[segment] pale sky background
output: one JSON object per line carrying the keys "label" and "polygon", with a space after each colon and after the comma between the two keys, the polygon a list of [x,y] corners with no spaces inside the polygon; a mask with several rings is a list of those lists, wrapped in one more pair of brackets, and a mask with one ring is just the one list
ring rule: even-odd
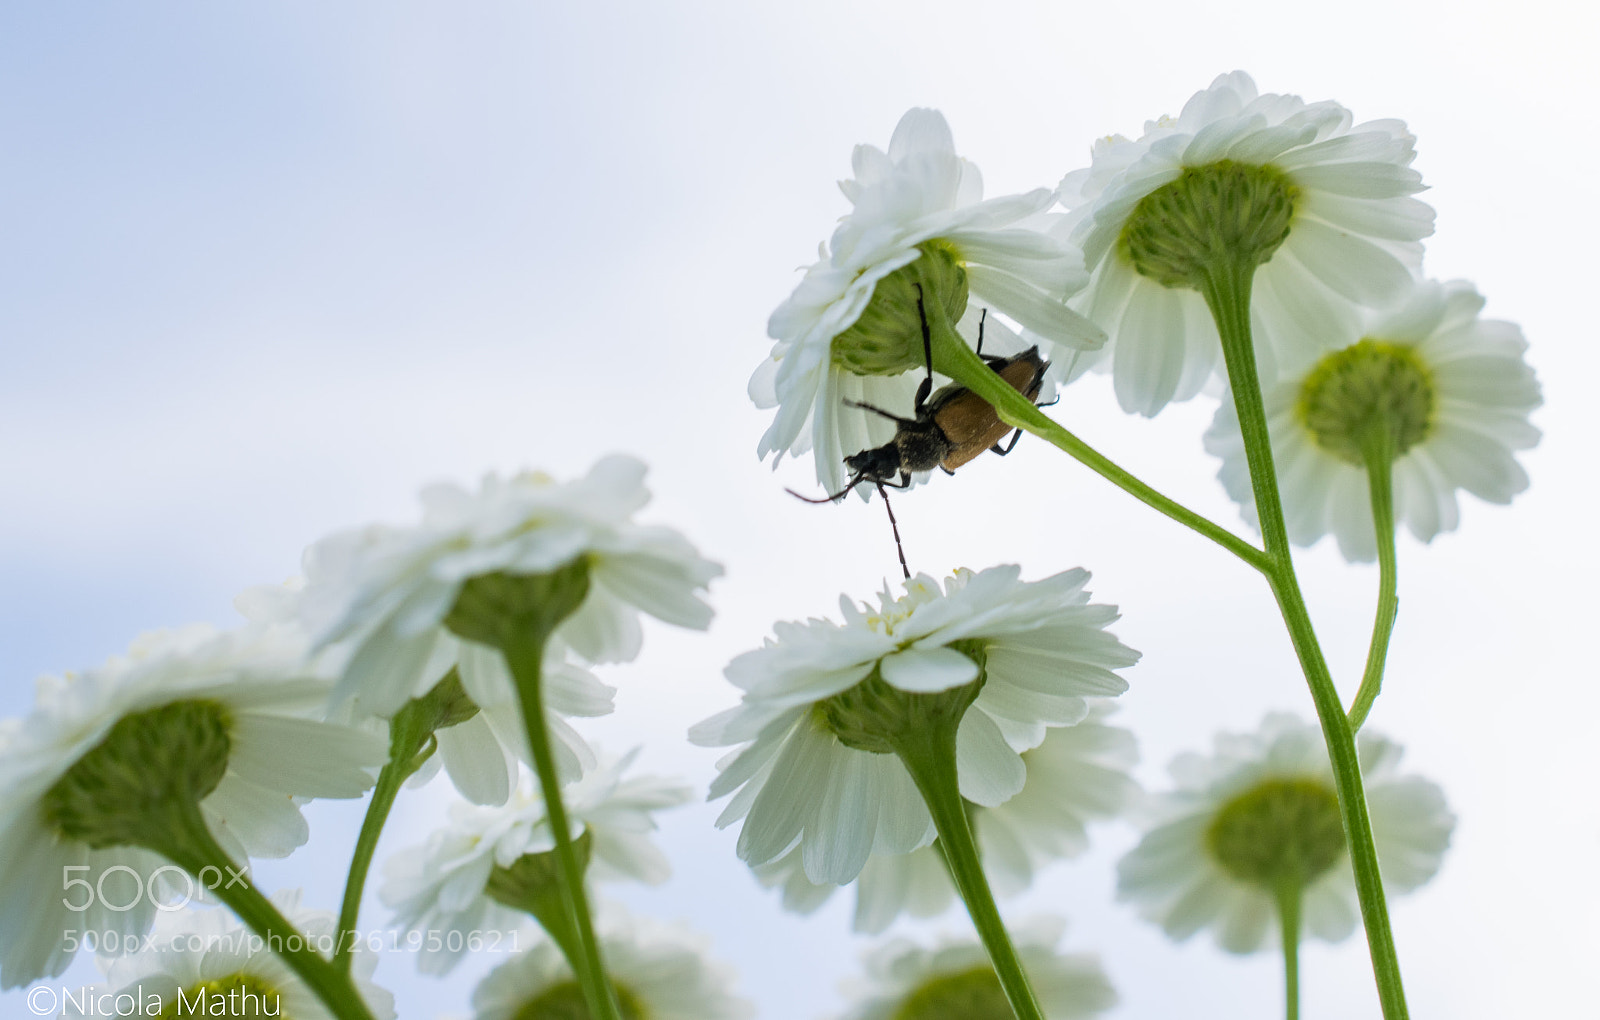
{"label": "pale sky background", "polygon": [[[767,418],[747,403],[745,380],[769,348],[764,322],[847,205],[835,188],[858,141],[883,145],[907,106],[938,106],[994,196],[1054,184],[1107,132],[1131,134],[1231,68],[1249,70],[1262,89],[1343,101],[1359,119],[1400,117],[1412,127],[1438,221],[1426,267],[1436,278],[1471,277],[1488,299],[1487,315],[1521,322],[1546,394],[1543,445],[1523,459],[1534,484],[1509,510],[1466,500],[1461,530],[1426,547],[1401,539],[1401,611],[1386,690],[1370,723],[1406,744],[1408,766],[1443,784],[1460,824],[1439,878],[1392,910],[1415,1017],[1573,1016],[1592,1009],[1600,853],[1593,644],[1596,391],[1595,14],[1562,4],[1054,4],[384,3],[7,3],[0,19],[0,712],[25,713],[34,676],[96,663],[144,629],[203,619],[228,625],[239,589],[295,574],[301,547],[338,526],[412,518],[419,485],[532,466],[571,476],[609,450],[633,451],[652,464],[650,521],[674,524],[727,567],[709,636],[652,627],[640,661],[605,673],[620,689],[617,714],[584,730],[704,789],[717,755],[687,746],[684,729],[735,700],[719,670],[779,620],[833,612],[839,591],[864,599],[898,570],[879,506],[807,507],[782,493],[808,472],[767,470],[753,455]],[[1030,579],[1083,564],[1098,598],[1123,607],[1117,633],[1143,652],[1120,716],[1140,736],[1146,785],[1162,788],[1167,760],[1276,709],[1312,710],[1264,585],[1248,569],[1028,438],[1009,459],[986,458],[895,501],[914,570],[1019,562]],[[710,935],[766,1018],[824,1018],[844,1006],[835,988],[871,941],[848,933],[849,893],[809,920],[782,914],[699,804],[662,817],[676,878],[661,890],[614,890],[638,912],[684,920]],[[1011,915],[1054,909],[1070,917],[1066,949],[1099,953],[1123,999],[1115,1018],[1281,1016],[1279,960],[1224,956],[1203,937],[1177,947],[1113,900],[1113,868],[1134,830],[1102,825],[1088,858],[1056,866]],[[1147,422],[1119,414],[1103,377],[1075,384],[1051,412],[1162,489],[1237,527],[1198,438],[1215,405],[1205,397]],[[1365,648],[1376,578],[1324,545],[1303,555],[1303,576],[1325,647],[1348,693]],[[316,804],[308,848],[258,875],[335,908],[360,806]],[[1363,940],[1304,951],[1306,1019],[1377,1015]],[[487,957],[437,982],[394,953],[378,969],[408,1019],[462,1013]],[[384,849],[415,843],[443,817],[444,783],[403,796]],[[906,932],[966,929],[958,911]],[[0,996],[6,1017],[27,1015],[17,992]],[[94,974],[81,956],[68,982]]]}

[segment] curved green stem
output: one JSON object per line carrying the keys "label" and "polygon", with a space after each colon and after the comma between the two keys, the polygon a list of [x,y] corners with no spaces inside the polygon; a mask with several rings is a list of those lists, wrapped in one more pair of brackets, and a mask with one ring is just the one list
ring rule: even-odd
{"label": "curved green stem", "polygon": [[1350,729],[1356,732],[1360,729],[1381,689],[1389,644],[1398,611],[1394,506],[1392,486],[1393,440],[1386,428],[1374,428],[1369,431],[1364,447],[1380,573],[1380,587],[1375,619],[1362,681],[1347,717]]}
{"label": "curved green stem", "polygon": [[953,724],[914,729],[894,739],[895,751],[915,782],[933,818],[942,853],[957,890],[964,901],[1003,990],[1018,1020],[1045,1020],[1001,917],[982,869],[976,844],[958,784],[955,737],[957,719]]}
{"label": "curved green stem", "polygon": [[1219,545],[1258,570],[1266,570],[1267,556],[1251,543],[1149,486],[1040,411],[1029,399],[1006,383],[980,358],[954,330],[938,300],[925,302],[935,369],[976,393],[995,408],[997,415],[1008,424],[1018,427],[1051,443],[1138,500]]}
{"label": "curved green stem", "polygon": [[571,836],[570,824],[564,805],[542,701],[542,662],[546,633],[534,633],[523,640],[509,641],[501,647],[515,682],[534,762],[552,831],[565,911],[571,926],[568,932],[551,931],[552,938],[574,944],[576,954],[568,953],[569,960],[580,983],[592,1020],[621,1020],[612,983],[607,979],[584,888],[584,869]]}
{"label": "curved green stem", "polygon": [[1219,266],[1198,283],[1218,327],[1242,435],[1268,561],[1266,572],[1312,696],[1329,754],[1381,1006],[1385,1020],[1404,1020],[1408,1015],[1367,806],[1354,735],[1318,643],[1297,579],[1286,531],[1250,329],[1249,310],[1254,264]]}
{"label": "curved green stem", "polygon": [[347,875],[338,924],[338,942],[334,957],[334,965],[347,972],[351,963],[351,951],[358,936],[357,921],[372,858],[383,828],[404,779],[392,760],[381,769],[356,843]]}
{"label": "curved green stem", "polygon": [[240,877],[233,862],[211,834],[197,804],[191,804],[175,813],[168,845],[153,848],[203,882],[207,867],[226,878],[215,882],[214,894],[227,906],[273,951],[339,1020],[373,1020],[373,1016],[347,972],[313,950],[304,933],[287,920],[278,909],[245,878]]}
{"label": "curved green stem", "polygon": [[347,876],[338,923],[338,942],[333,959],[334,966],[348,972],[352,960],[351,953],[358,938],[357,922],[372,859],[385,824],[401,786],[427,760],[428,754],[422,753],[417,745],[426,742],[430,734],[425,732],[418,741],[416,734],[401,726],[401,717],[397,716],[391,725],[391,757],[381,770],[376,782],[353,853]]}
{"label": "curved green stem", "polygon": [[1276,892],[1285,974],[1285,1020],[1298,1020],[1300,1011],[1298,951],[1301,931],[1302,888],[1299,882],[1286,882]]}

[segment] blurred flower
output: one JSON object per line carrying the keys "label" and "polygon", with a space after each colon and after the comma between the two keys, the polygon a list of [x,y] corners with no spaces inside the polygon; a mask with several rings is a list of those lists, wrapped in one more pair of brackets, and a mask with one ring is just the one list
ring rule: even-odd
{"label": "blurred flower", "polygon": [[[306,586],[297,605],[320,650],[342,642],[350,646],[335,697],[353,702],[356,714],[392,715],[405,701],[424,693],[447,671],[458,640],[441,626],[468,579],[491,574],[532,575],[549,573],[581,559],[587,564],[589,588],[581,607],[560,626],[556,636],[589,662],[625,661],[637,655],[641,639],[638,615],[641,610],[669,623],[704,629],[712,614],[698,594],[722,568],[700,557],[684,537],[669,528],[633,524],[631,518],[650,498],[642,483],[646,468],[638,459],[609,455],[577,481],[559,483],[542,474],[525,473],[506,480],[489,474],[476,492],[439,484],[423,491],[423,523],[411,528],[372,527],[335,534],[311,546],[305,554]],[[464,672],[461,679],[476,702],[482,692]]]}
{"label": "blurred flower", "polygon": [[[1196,396],[1221,363],[1219,338],[1204,299],[1195,289],[1188,262],[1204,245],[1236,245],[1257,263],[1251,312],[1263,379],[1302,368],[1355,322],[1356,306],[1384,307],[1399,299],[1421,265],[1422,239],[1432,233],[1433,210],[1411,196],[1424,188],[1413,169],[1414,139],[1399,120],[1379,120],[1353,125],[1349,111],[1331,101],[1308,104],[1294,95],[1259,94],[1250,76],[1238,71],[1221,76],[1187,103],[1179,116],[1150,122],[1137,142],[1114,134],[1095,143],[1091,168],[1067,174],[1058,195],[1076,221],[1070,238],[1082,248],[1092,279],[1071,304],[1107,329],[1113,340],[1093,360],[1112,371],[1119,401],[1126,411],[1153,416],[1169,402]],[[1192,202],[1215,217],[1179,215],[1186,210],[1155,208],[1170,199]]]}
{"label": "blurred flower", "polygon": [[982,178],[975,166],[957,155],[948,124],[938,111],[914,108],[901,117],[886,152],[869,145],[857,145],[853,158],[854,178],[839,185],[852,206],[793,294],[772,314],[767,331],[777,343],[751,379],[749,393],[758,407],[779,409],[758,447],[758,456],[814,453],[818,480],[830,494],[843,486],[843,457],[889,441],[895,423],[846,402],[866,403],[909,416],[915,390],[926,376],[915,285],[918,276],[929,283],[924,299],[939,302],[952,323],[962,320],[970,294],[1046,339],[1075,350],[1098,346],[1105,334],[1064,305],[1065,299],[1085,283],[1081,252],[1045,231],[1053,195],[1045,188],[1020,196],[982,200]]}
{"label": "blurred flower", "polygon": [[[1118,895],[1179,941],[1208,926],[1223,950],[1248,954],[1276,941],[1278,925],[1273,883],[1287,879],[1302,884],[1302,926],[1310,935],[1333,943],[1350,936],[1357,922],[1356,896],[1333,779],[1320,730],[1287,713],[1268,714],[1255,734],[1218,734],[1213,755],[1181,754],[1169,767],[1177,789],[1152,798],[1144,838],[1119,864]],[[1455,821],[1438,786],[1418,776],[1397,774],[1402,748],[1365,728],[1358,735],[1358,749],[1372,827],[1386,894],[1407,893],[1428,881],[1438,870]]]}
{"label": "blurred flower", "polygon": [[[160,917],[138,953],[96,961],[107,979],[101,984],[64,998],[68,1006],[62,1015],[69,1018],[117,1015],[147,1015],[149,1004],[159,1002],[162,1016],[207,1015],[287,1017],[296,1020],[335,1020],[334,1015],[263,940],[226,910],[188,910]],[[331,912],[300,908],[300,890],[273,895],[274,905],[305,938],[308,949],[330,957],[337,943],[336,920]],[[371,982],[378,958],[356,942],[351,955],[351,972],[355,986],[376,1020],[391,1020],[395,1015],[392,994]],[[135,1010],[114,1006],[118,999],[139,1005]],[[75,1008],[75,1004],[93,1002],[87,1011]],[[115,1009],[102,1009],[102,1003],[112,1003]]]}
{"label": "blurred flower", "polygon": [[[1493,503],[1506,504],[1529,483],[1512,452],[1532,448],[1541,436],[1528,417],[1542,402],[1538,383],[1524,356],[1527,345],[1515,323],[1478,318],[1484,302],[1469,282],[1426,282],[1416,285],[1402,305],[1386,313],[1373,313],[1343,338],[1352,345],[1327,356],[1308,373],[1265,389],[1264,400],[1289,536],[1299,545],[1309,545],[1331,532],[1347,560],[1371,561],[1377,553],[1368,477],[1361,446],[1363,431],[1376,426],[1390,433],[1395,521],[1405,522],[1416,539],[1426,542],[1459,525],[1458,488]],[[1219,477],[1251,525],[1256,525],[1255,504],[1233,402],[1225,400],[1205,438],[1206,449],[1223,459]]]}
{"label": "blurred flower", "polygon": [[[851,982],[846,989],[856,1005],[839,1020],[928,1020],[959,1017],[963,1020],[1011,1020],[1014,1016],[983,947],[974,939],[943,939],[929,949],[902,938],[886,942],[865,956],[867,980]],[[1095,957],[1084,955],[1062,955],[1056,949],[1066,923],[1055,918],[1035,918],[1011,928],[1014,943],[1044,1014],[1053,1020],[1072,1020],[1101,1013],[1116,1005],[1116,993]]]}
{"label": "blurred flower", "polygon": [[[433,833],[424,845],[401,850],[388,859],[380,899],[395,911],[394,925],[408,931],[445,933],[438,947],[423,946],[418,965],[426,973],[444,974],[455,966],[467,949],[466,935],[475,931],[513,931],[525,923],[522,913],[490,896],[491,878],[497,869],[509,869],[525,856],[550,854],[556,845],[543,800],[526,774],[504,806],[486,807],[458,804],[451,806],[449,826]],[[651,813],[687,802],[690,789],[652,775],[624,777],[638,751],[619,758],[604,758],[596,769],[562,791],[575,841],[586,834],[591,877],[598,880],[632,879],[656,885],[668,877],[669,864],[648,836],[656,827]],[[463,938],[450,939],[449,932],[462,932]]]}
{"label": "blurred flower", "polygon": [[196,882],[141,841],[141,826],[159,826],[172,797],[195,796],[210,834],[233,861],[286,856],[309,838],[299,805],[309,797],[357,798],[374,782],[371,772],[386,759],[387,744],[380,737],[321,721],[330,685],[302,674],[304,643],[288,628],[251,626],[229,633],[199,625],[141,635],[127,652],[86,673],[39,679],[34,710],[0,735],[0,971],[0,987],[15,987],[63,971],[72,958],[62,933],[71,928],[133,937],[148,931],[158,904],[197,895]]}
{"label": "blurred flower", "polygon": [[[705,939],[678,928],[610,915],[601,917],[600,946],[622,1016],[628,1020],[744,1020],[754,1014],[750,1003],[731,994],[732,970],[707,958]],[[562,953],[553,943],[543,939],[530,950],[493,969],[477,986],[472,994],[473,1020],[557,1020],[590,1016],[579,985]]]}
{"label": "blurred flower", "polygon": [[934,837],[933,822],[885,734],[900,710],[916,711],[914,695],[946,694],[959,715],[956,762],[961,796],[983,806],[999,805],[1022,790],[1026,771],[1019,753],[1041,744],[1049,727],[1072,726],[1088,714],[1087,698],[1121,694],[1127,683],[1112,671],[1135,663],[1139,655],[1103,629],[1117,618],[1115,607],[1088,604],[1087,571],[1072,570],[1035,582],[1020,582],[1018,566],[998,566],[978,573],[959,571],[943,586],[925,574],[906,582],[906,594],[896,599],[884,590],[879,609],[840,598],[844,624],[821,619],[778,624],[763,648],[735,657],[724,674],[745,693],[741,704],[694,727],[690,739],[705,746],[750,743],[719,763],[720,774],[710,787],[713,799],[739,791],[718,820],[719,827],[744,819],[737,852],[754,867],[796,850],[810,882],[839,885],[855,879],[871,854],[903,854],[927,845]]}
{"label": "blurred flower", "polygon": [[[987,878],[999,895],[1017,895],[1030,886],[1037,871],[1055,860],[1077,857],[1088,848],[1087,822],[1118,816],[1139,790],[1129,772],[1138,760],[1133,733],[1104,723],[1114,706],[1103,702],[1092,705],[1088,718],[1074,726],[1050,729],[1041,745],[1020,754],[1027,771],[1025,784],[1018,794],[996,807],[968,806]],[[926,918],[943,912],[955,901],[954,889],[937,847],[932,845],[902,855],[872,855],[856,880],[855,930],[879,933],[903,913]],[[806,914],[823,904],[837,886],[813,884],[805,875],[797,850],[755,870],[765,885],[782,887],[785,907]]]}
{"label": "blurred flower", "polygon": [[[457,637],[438,627],[432,648],[416,670],[414,685],[424,693],[453,679],[461,685],[456,697],[465,697],[476,710],[463,721],[434,730],[437,748],[411,780],[412,785],[422,785],[444,770],[462,796],[477,804],[505,804],[518,773],[517,760],[533,764],[516,694],[504,659],[498,650]],[[564,781],[574,780],[596,765],[595,756],[581,735],[565,720],[566,716],[598,717],[610,713],[615,690],[572,661],[570,652],[560,640],[552,640],[546,645],[541,684],[558,772]],[[236,608],[252,622],[293,627],[300,626],[300,600],[306,581],[298,578],[284,585],[266,585],[248,589],[235,598]],[[323,649],[311,660],[317,673],[334,679],[342,675],[355,643],[345,641]],[[353,718],[371,733],[384,732],[378,720],[346,704],[340,706],[339,716]]]}

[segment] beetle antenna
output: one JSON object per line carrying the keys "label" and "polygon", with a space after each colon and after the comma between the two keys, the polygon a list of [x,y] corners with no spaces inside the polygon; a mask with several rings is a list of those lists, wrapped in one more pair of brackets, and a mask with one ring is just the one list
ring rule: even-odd
{"label": "beetle antenna", "polygon": [[817,498],[807,497],[790,488],[784,489],[789,495],[808,503],[819,504],[837,501],[845,496],[851,491],[865,478],[865,473],[858,473],[850,479],[846,486],[837,493]]}
{"label": "beetle antenna", "polygon": [[910,581],[911,577],[905,556],[898,527],[884,485],[879,481],[877,488],[887,511],[896,544],[899,560],[906,580]]}

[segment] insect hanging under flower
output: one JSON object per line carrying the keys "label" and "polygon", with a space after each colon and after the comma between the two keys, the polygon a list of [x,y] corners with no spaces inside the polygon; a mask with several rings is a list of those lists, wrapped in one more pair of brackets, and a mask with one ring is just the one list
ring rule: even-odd
{"label": "insect hanging under flower", "polygon": [[[849,402],[851,406],[870,411],[897,423],[897,431],[888,443],[845,457],[845,465],[853,474],[840,492],[812,499],[790,491],[795,497],[814,503],[838,501],[864,481],[880,487],[909,488],[912,473],[939,468],[950,474],[988,449],[1002,456],[1010,452],[1022,434],[1019,428],[1005,447],[999,443],[1013,427],[1001,420],[993,406],[966,386],[951,383],[932,393],[933,373],[930,335],[919,284],[918,309],[922,319],[922,333],[927,373],[916,393],[912,418],[905,418],[870,404]],[[1007,358],[982,355],[984,311],[980,321],[976,353],[1008,384],[1032,401],[1039,395],[1047,366],[1036,346]]]}
{"label": "insect hanging under flower", "polygon": [[[1023,430],[1017,429],[1004,448],[999,443],[1013,427],[1002,420],[993,406],[966,386],[951,383],[932,393],[933,375],[931,344],[921,286],[916,284],[927,375],[916,391],[912,418],[900,417],[868,403],[847,402],[852,406],[876,413],[897,423],[897,431],[888,443],[845,457],[845,465],[853,474],[843,490],[817,499],[787,489],[791,495],[809,503],[837,502],[864,481],[875,485],[888,513],[902,570],[908,580],[911,576],[886,488],[908,489],[912,473],[939,468],[950,474],[988,449],[1003,457],[1014,448]],[[1036,346],[1010,357],[983,356],[982,349],[986,308],[980,317],[976,353],[1008,384],[1032,401],[1041,391],[1047,365]]]}

